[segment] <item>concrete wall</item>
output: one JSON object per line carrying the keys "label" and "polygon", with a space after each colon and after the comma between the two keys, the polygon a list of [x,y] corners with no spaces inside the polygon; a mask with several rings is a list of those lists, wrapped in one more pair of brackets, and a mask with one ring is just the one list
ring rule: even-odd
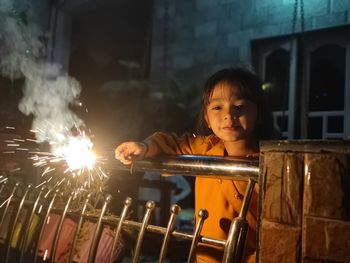
{"label": "concrete wall", "polygon": [[[200,85],[213,72],[222,67],[236,65],[246,66],[251,64],[251,53],[250,44],[252,40],[290,34],[292,30],[294,0],[167,0],[154,0],[154,6],[153,37],[151,67],[151,77],[157,79],[163,76],[166,67],[169,76],[191,82],[196,86]],[[305,29],[307,31],[350,24],[350,0],[304,0],[304,7]],[[300,12],[296,25],[296,31],[300,31]],[[164,21],[168,21],[166,27]]]}

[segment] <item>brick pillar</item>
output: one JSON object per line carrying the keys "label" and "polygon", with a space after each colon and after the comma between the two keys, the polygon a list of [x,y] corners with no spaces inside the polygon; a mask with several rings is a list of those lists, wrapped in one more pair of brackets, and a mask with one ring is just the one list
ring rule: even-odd
{"label": "brick pillar", "polygon": [[261,146],[260,167],[260,190],[258,230],[258,262],[350,262],[350,141],[280,141],[278,142],[263,142]]}

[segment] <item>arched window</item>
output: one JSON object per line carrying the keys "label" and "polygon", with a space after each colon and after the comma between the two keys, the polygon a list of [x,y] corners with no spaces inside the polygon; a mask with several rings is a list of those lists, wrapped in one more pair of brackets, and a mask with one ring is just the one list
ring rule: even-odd
{"label": "arched window", "polygon": [[280,127],[283,137],[289,139],[338,139],[349,138],[350,134],[350,26],[301,33],[293,36],[278,37],[253,41],[252,48],[253,60],[258,72],[266,80],[265,89],[269,98],[269,102],[272,108],[276,124]]}
{"label": "arched window", "polygon": [[344,124],[344,103],[345,81],[345,62],[346,52],[345,48],[334,44],[329,44],[316,48],[310,55],[310,72],[309,95],[309,109],[308,132],[308,138],[313,139],[332,138],[332,135],[342,133]]}

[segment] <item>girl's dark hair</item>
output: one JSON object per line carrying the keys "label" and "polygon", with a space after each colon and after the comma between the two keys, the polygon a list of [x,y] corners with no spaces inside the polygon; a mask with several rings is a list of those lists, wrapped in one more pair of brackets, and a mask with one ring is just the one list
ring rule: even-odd
{"label": "girl's dark hair", "polygon": [[219,71],[212,75],[206,82],[203,89],[202,101],[202,105],[197,124],[197,132],[203,135],[207,135],[211,133],[211,130],[209,129],[205,119],[206,110],[209,103],[210,97],[215,86],[220,82],[227,82],[236,86],[239,90],[243,98],[254,102],[257,106],[257,119],[254,132],[255,139],[261,140],[276,138],[276,132],[274,128],[272,115],[267,103],[265,94],[262,88],[262,82],[258,76],[244,68],[227,68]]}

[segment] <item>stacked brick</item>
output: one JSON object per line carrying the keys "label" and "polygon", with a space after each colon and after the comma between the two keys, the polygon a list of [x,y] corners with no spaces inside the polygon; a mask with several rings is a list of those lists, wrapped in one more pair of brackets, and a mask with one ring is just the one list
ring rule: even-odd
{"label": "stacked brick", "polygon": [[258,225],[258,262],[350,262],[350,142],[320,141],[299,141],[291,142],[285,141],[283,142],[263,142],[261,146],[260,189],[261,193],[259,202],[260,215]]}

